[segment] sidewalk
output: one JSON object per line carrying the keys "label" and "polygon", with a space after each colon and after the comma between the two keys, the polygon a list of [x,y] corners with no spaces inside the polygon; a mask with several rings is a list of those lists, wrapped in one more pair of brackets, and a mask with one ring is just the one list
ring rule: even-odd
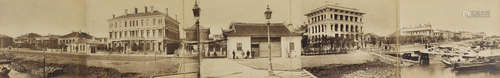
{"label": "sidewalk", "polygon": [[[300,71],[302,66],[301,67],[300,60],[301,62],[300,58],[286,58],[276,57],[272,57],[273,70],[286,71]],[[243,65],[250,67],[254,69],[263,70],[267,70],[269,67],[269,58],[257,58],[253,59],[237,59],[233,60],[240,64]]]}
{"label": "sidewalk", "polygon": [[[202,59],[201,64],[201,77],[204,78],[275,78],[273,77],[269,77],[268,75],[268,71],[266,70],[262,70],[254,69],[250,67],[237,63],[236,61],[224,58],[219,58],[221,59]],[[276,76],[276,78],[300,78],[302,73],[300,72],[302,71],[273,71]]]}

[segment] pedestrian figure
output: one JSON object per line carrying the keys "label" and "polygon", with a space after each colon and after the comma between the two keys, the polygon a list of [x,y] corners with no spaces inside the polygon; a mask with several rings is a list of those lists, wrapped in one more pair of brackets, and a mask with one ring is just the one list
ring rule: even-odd
{"label": "pedestrian figure", "polygon": [[247,51],[246,54],[247,58],[250,58],[250,51]]}
{"label": "pedestrian figure", "polygon": [[214,56],[216,57],[217,56],[217,52],[214,52]]}
{"label": "pedestrian figure", "polygon": [[236,59],[235,52],[233,49],[232,56],[233,54],[233,59]]}

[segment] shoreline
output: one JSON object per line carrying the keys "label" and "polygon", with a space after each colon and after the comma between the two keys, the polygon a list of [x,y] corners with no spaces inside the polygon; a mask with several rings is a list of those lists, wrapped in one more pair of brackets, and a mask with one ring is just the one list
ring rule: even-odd
{"label": "shoreline", "polygon": [[378,78],[395,78],[396,76],[396,66],[390,65],[392,64],[387,64],[378,60],[374,60],[376,61],[370,61],[365,63],[357,64],[332,64],[323,66],[311,67],[305,67],[304,69],[310,72],[319,78],[359,78],[359,77],[363,78],[367,77],[368,78],[373,78],[371,77]]}

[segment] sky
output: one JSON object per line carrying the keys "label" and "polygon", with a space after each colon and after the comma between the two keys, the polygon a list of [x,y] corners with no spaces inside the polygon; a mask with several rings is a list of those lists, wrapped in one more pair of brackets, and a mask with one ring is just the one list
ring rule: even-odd
{"label": "sky", "polygon": [[[401,16],[400,22],[401,26],[415,26],[419,24],[429,24],[433,25],[433,28],[449,30],[454,31],[459,31],[482,32],[486,32],[487,34],[491,34],[500,35],[500,0],[400,0],[400,18]],[[467,10],[486,11],[490,11],[490,17],[469,17],[463,16],[463,12]]]}
{"label": "sky", "polygon": [[[280,23],[291,23],[296,26],[301,25],[305,22],[305,18],[304,14],[315,8],[319,7],[328,3],[336,3],[340,6],[356,8],[365,13],[365,25],[364,29],[366,33],[374,33],[380,35],[387,35],[396,31],[401,26],[409,26],[429,23],[435,25],[436,28],[455,30],[469,30],[475,32],[483,31],[499,34],[500,15],[499,15],[500,0],[312,0],[217,0],[200,0],[199,4],[202,10],[200,20],[202,26],[209,27],[214,30],[222,28],[228,27],[231,22],[242,22],[265,23],[264,14],[266,4],[270,4],[270,7],[273,12],[271,22]],[[165,12],[165,8],[169,8],[168,14],[173,18],[175,18],[180,22],[181,32],[181,36],[184,38],[182,28],[194,25],[194,18],[192,12],[194,0],[42,0],[0,0],[0,34],[5,34],[14,37],[31,32],[38,33],[45,35],[50,34],[61,35],[69,33],[73,31],[80,31],[87,32],[98,37],[106,37],[108,30],[108,24],[106,20],[111,19],[113,14],[118,15],[123,15],[124,9],[128,9],[132,13],[132,9],[137,7],[139,11],[143,11],[144,6],[154,6],[155,9],[161,12]],[[461,16],[464,9],[483,10],[490,11],[490,17],[473,18]],[[220,33],[220,31],[212,31],[212,33]]]}
{"label": "sky", "polygon": [[0,34],[4,34],[12,37],[16,37],[30,32],[37,33],[44,35],[51,34],[58,35],[67,34],[73,31],[80,31],[81,27],[85,26],[85,0],[0,0]]}
{"label": "sky", "polygon": [[[169,8],[169,15],[181,22],[181,39],[183,33],[182,28],[192,26],[194,22],[194,18],[191,10],[194,4],[194,0],[46,0],[42,1],[32,0],[2,0],[0,10],[8,10],[6,11],[0,11],[2,17],[0,21],[1,30],[0,33],[4,33],[10,36],[18,36],[30,32],[41,33],[42,35],[51,34],[57,34],[62,35],[74,31],[80,31],[87,32],[98,37],[106,37],[108,30],[108,24],[106,20],[111,19],[113,14],[118,16],[124,14],[124,9],[129,9],[130,13],[133,8],[139,8],[139,11],[143,11],[144,6],[153,6],[157,10],[164,12],[165,8]],[[306,0],[209,0],[200,0],[199,4],[202,10],[200,19],[201,25],[215,30],[228,27],[231,22],[240,22],[265,23],[264,12],[267,4],[270,4],[270,7],[273,12],[271,22],[276,23],[291,23],[296,26],[301,25],[305,22],[305,18],[304,14],[315,8],[322,6],[327,1],[337,2],[341,6],[357,8],[366,13],[365,18],[367,19],[365,28],[366,32],[370,32],[378,34],[389,34],[395,31],[397,27],[396,20],[396,4],[395,0],[319,0],[312,1]],[[220,33],[220,31],[212,31],[212,33]]]}
{"label": "sky", "polygon": [[[303,23],[300,18],[303,17],[303,13],[300,13],[300,9],[296,9],[301,7],[301,0],[271,0],[271,3],[267,0],[210,0],[212,1],[204,0],[200,0],[199,5],[201,9],[200,24],[203,26],[212,28],[212,33],[221,33],[221,31],[216,31],[222,28],[227,28],[231,22],[242,22],[263,23],[265,22],[264,15],[265,8],[267,3],[270,3],[270,7],[273,12],[273,17],[270,22],[290,23],[288,22],[292,21],[295,25],[299,25]],[[135,7],[139,7],[139,12],[143,11],[144,6],[153,6],[160,11],[163,12],[165,8],[169,8],[169,13],[172,17],[177,19],[180,23],[181,34],[181,38],[185,37],[182,29],[193,25],[195,20],[193,15],[192,10],[194,4],[194,0],[87,0],[87,16],[90,18],[87,18],[87,25],[84,30],[87,31],[98,36],[105,37],[108,30],[108,25],[106,20],[111,18],[113,14],[119,15],[123,15],[124,9],[131,9]]]}

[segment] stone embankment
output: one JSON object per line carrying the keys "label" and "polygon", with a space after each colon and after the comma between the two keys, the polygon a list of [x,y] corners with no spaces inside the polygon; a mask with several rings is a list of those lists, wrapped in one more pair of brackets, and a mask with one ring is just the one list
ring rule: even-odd
{"label": "stone embankment", "polygon": [[90,78],[120,78],[122,74],[118,71],[119,70],[109,68],[97,67],[83,65],[73,64],[44,64],[40,62],[34,61],[16,61],[11,63],[11,65],[9,65],[11,69],[22,73],[26,73],[31,75],[35,77],[41,77],[45,76],[50,77],[55,77],[59,75],[68,75],[68,74],[76,76],[84,76]]}

